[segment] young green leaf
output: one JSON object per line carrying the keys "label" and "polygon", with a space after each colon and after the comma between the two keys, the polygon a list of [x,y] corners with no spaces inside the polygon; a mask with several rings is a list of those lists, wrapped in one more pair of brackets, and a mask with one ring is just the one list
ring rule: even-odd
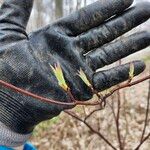
{"label": "young green leaf", "polygon": [[134,72],[135,70],[134,65],[135,64],[131,63],[130,64],[129,77],[129,78],[131,81],[134,77]]}
{"label": "young green leaf", "polygon": [[66,91],[70,90],[69,89],[69,87],[68,87],[64,78],[64,77],[61,67],[59,63],[57,63],[57,65],[56,63],[54,67],[50,65],[50,66],[52,69],[58,81],[59,86],[65,90]]}
{"label": "young green leaf", "polygon": [[84,82],[88,87],[92,87],[91,83],[90,83],[82,69],[80,67],[80,71],[78,71],[78,75]]}

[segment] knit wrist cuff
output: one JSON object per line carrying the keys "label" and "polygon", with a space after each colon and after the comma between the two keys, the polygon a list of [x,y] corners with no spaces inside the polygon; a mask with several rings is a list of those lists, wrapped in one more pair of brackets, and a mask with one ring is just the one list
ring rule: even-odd
{"label": "knit wrist cuff", "polygon": [[23,145],[24,145],[25,142],[30,138],[31,134],[25,134],[27,135],[19,134],[14,132],[9,128],[7,126],[0,122],[0,145],[10,147],[17,147]]}

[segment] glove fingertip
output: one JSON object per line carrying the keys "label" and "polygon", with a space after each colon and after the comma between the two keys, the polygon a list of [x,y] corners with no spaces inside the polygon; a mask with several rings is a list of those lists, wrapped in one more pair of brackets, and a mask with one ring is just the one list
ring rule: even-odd
{"label": "glove fingertip", "polygon": [[137,75],[138,75],[144,71],[146,67],[146,63],[145,65],[144,61],[138,60],[133,62],[134,64],[135,69],[134,74]]}

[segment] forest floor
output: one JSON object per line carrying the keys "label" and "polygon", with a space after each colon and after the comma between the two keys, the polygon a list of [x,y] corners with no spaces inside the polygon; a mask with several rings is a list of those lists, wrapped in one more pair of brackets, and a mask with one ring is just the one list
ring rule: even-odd
{"label": "forest floor", "polygon": [[[94,134],[82,123],[72,118],[63,112],[59,117],[55,118],[50,121],[47,121],[41,124],[37,127],[31,140],[34,145],[40,150],[112,150],[104,141],[95,134]],[[139,143],[139,142],[144,124],[145,114],[147,104],[148,88],[149,86],[148,81],[144,81],[144,82],[132,87],[121,90],[121,108],[120,125],[121,135],[122,141],[124,138],[125,150],[133,150]],[[94,114],[92,118],[89,121],[92,126],[96,129],[100,131],[113,145],[119,149],[117,136],[116,133],[116,128],[112,112],[108,104],[105,109]],[[140,77],[145,76],[149,73],[150,65],[150,59],[146,59],[147,64],[147,68],[145,72],[135,79],[142,78]],[[149,150],[150,146],[150,139],[143,144],[140,150]],[[115,93],[107,103],[111,103],[113,98],[114,107],[117,105]],[[147,135],[150,131],[150,115],[149,117],[149,123],[146,132]],[[83,116],[81,111],[80,113],[80,107],[75,109]],[[91,110],[89,108],[85,108],[85,112],[87,113]]]}

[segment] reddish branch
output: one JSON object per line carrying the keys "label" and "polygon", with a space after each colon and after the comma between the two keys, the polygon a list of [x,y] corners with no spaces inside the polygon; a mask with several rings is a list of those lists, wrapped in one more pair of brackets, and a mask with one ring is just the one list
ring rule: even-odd
{"label": "reddish branch", "polygon": [[140,83],[146,80],[150,79],[150,75],[147,76],[143,78],[133,82],[129,82],[122,84],[119,86],[115,88],[109,93],[104,96],[104,99],[107,98],[115,93],[115,92],[124,88],[130,87]]}
{"label": "reddish branch", "polygon": [[1,80],[0,79],[0,84],[8,89],[10,89],[14,91],[15,92],[21,93],[21,94],[32,97],[33,98],[37,99],[41,101],[53,104],[62,105],[71,105],[71,106],[76,104],[72,103],[66,103],[57,101],[42,97],[42,96],[37,95],[30,92],[17,87],[13,85],[8,83]]}
{"label": "reddish branch", "polygon": [[87,105],[93,106],[97,105],[101,102],[96,102],[92,103],[94,102],[89,102],[75,101],[70,103],[69,101],[69,103],[65,102],[61,102],[57,101],[47,98],[45,98],[36,94],[34,94],[30,92],[23,89],[17,87],[11,84],[4,81],[0,80],[0,85],[1,85],[7,88],[8,89],[10,89],[14,91],[15,92],[17,92],[30,97],[34,98],[43,102],[49,103],[52,104],[60,105],[71,106],[81,105],[85,105],[89,106]]}
{"label": "reddish branch", "polygon": [[[59,105],[74,106],[78,105],[93,106],[99,105],[102,103],[98,101],[94,102],[89,102],[79,101],[75,100],[77,101],[71,103],[63,102],[56,101],[48,98],[45,98],[41,96],[37,95],[23,89],[17,87],[11,84],[4,81],[0,80],[0,85],[1,85],[7,88],[8,89],[10,89],[14,91],[15,92],[17,92],[27,96],[29,96],[38,100],[40,100],[40,101],[49,103]],[[119,90],[120,89],[127,88],[125,87],[130,87],[146,80],[150,79],[150,75],[148,76],[147,76],[141,79],[131,83],[128,83],[128,82],[114,89],[108,94],[103,97],[103,99],[107,99],[110,96],[115,92]]]}

